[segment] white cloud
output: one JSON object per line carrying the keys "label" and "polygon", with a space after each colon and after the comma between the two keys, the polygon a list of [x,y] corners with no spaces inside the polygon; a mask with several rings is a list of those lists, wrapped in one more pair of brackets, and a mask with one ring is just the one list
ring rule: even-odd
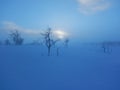
{"label": "white cloud", "polygon": [[109,2],[106,0],[78,0],[79,6],[79,8],[80,12],[84,14],[88,14],[95,13],[95,12],[107,10],[110,6],[110,2]]}
{"label": "white cloud", "polygon": [[2,22],[3,28],[5,30],[21,30],[21,27],[17,26],[15,23],[7,21],[3,21],[5,22]]}
{"label": "white cloud", "polygon": [[27,29],[20,26],[13,22],[8,21],[4,21],[3,23],[2,21],[2,29],[0,30],[4,30],[9,33],[11,31],[17,30],[22,33],[24,34],[33,35],[40,35],[41,31],[39,30]]}

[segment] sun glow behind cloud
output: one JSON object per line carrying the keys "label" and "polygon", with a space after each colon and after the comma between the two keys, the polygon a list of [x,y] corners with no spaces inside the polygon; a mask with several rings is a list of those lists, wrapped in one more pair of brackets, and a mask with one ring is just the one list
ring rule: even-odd
{"label": "sun glow behind cloud", "polygon": [[57,38],[62,39],[66,38],[68,35],[69,34],[62,30],[54,30],[53,33]]}

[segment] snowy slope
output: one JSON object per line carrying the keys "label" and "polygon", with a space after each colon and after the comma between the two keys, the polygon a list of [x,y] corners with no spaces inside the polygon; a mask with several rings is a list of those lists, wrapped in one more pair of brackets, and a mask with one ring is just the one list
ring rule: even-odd
{"label": "snowy slope", "polygon": [[101,47],[92,45],[81,45],[76,47],[72,46],[68,48],[61,48],[60,51],[60,56],[56,56],[54,51],[50,57],[49,58],[46,54],[45,48],[38,46],[0,46],[0,90],[120,90],[120,49],[119,47],[115,47],[112,52],[113,53],[103,53]]}

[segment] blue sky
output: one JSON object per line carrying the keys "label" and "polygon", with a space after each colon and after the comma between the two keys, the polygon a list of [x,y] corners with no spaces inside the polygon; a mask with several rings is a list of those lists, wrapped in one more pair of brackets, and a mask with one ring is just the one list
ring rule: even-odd
{"label": "blue sky", "polygon": [[48,26],[54,29],[58,29],[63,30],[69,33],[71,38],[72,38],[77,41],[95,41],[114,40],[118,41],[120,37],[120,4],[119,6],[120,1],[118,0],[0,0],[0,32],[2,35],[1,34],[0,38],[5,37],[3,38],[8,37],[3,33],[6,32],[16,29],[20,30],[24,33],[29,35],[27,36],[37,36],[34,34],[38,34],[41,30],[45,30]]}

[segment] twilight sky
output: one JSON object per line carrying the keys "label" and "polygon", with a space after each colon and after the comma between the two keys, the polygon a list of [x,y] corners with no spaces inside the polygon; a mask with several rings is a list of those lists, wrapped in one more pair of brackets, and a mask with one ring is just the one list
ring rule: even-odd
{"label": "twilight sky", "polygon": [[118,41],[120,37],[120,0],[0,0],[0,40],[8,37],[7,34],[12,30],[18,29],[26,38],[29,37],[39,37],[39,33],[49,27],[53,28],[53,30],[62,30],[68,33],[69,33],[69,37],[70,37],[77,41],[83,41],[81,42],[88,41],[95,41],[114,40]]}

